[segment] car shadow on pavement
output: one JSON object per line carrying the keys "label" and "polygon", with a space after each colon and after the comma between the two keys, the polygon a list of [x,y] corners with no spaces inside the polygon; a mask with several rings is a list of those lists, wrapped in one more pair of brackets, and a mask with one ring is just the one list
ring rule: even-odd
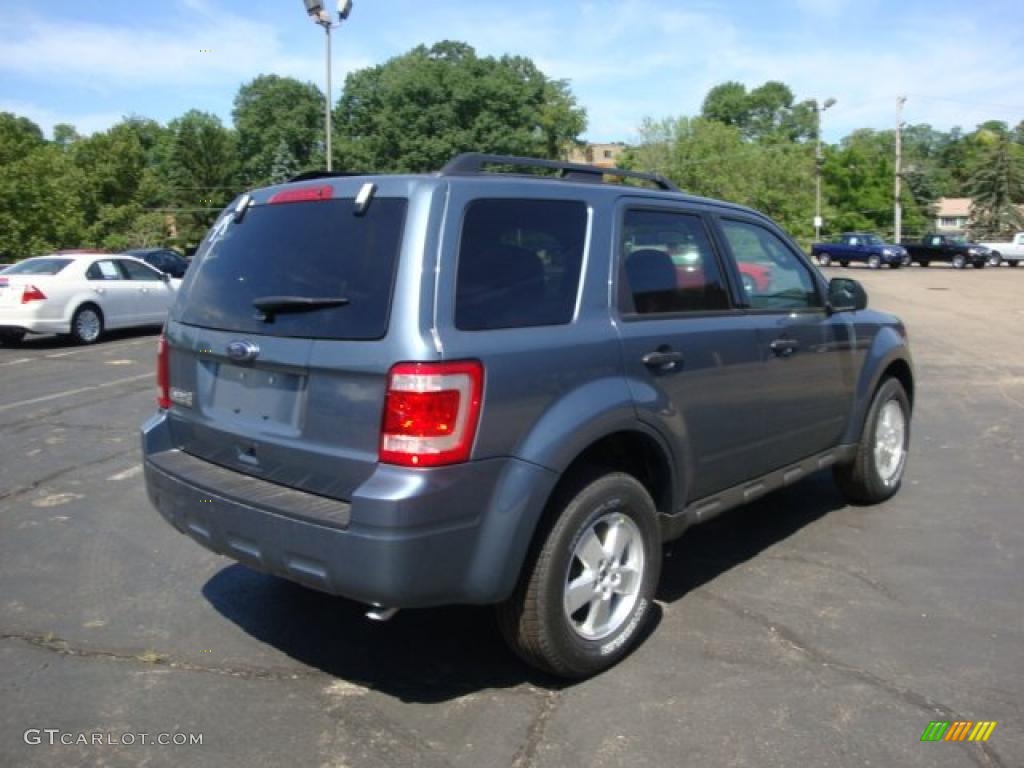
{"label": "car shadow on pavement", "polygon": [[[59,335],[47,334],[45,335],[29,335],[15,345],[1,345],[3,349],[43,350],[70,349],[81,346],[67,335]],[[94,346],[101,349],[107,343],[159,335],[162,326],[145,326],[105,331]]]}
{"label": "car shadow on pavement", "polygon": [[[203,595],[220,614],[260,641],[309,666],[330,675],[410,702],[429,703],[449,700],[484,689],[514,687],[525,683],[555,691],[567,683],[532,669],[512,654],[501,639],[491,608],[462,606],[401,611],[385,624],[365,619],[366,606],[305,588],[236,564],[223,568],[202,587]],[[769,496],[692,530],[668,547],[657,599],[671,603],[844,504],[826,472],[795,487]],[[654,632],[662,617],[658,606],[646,632]]]}

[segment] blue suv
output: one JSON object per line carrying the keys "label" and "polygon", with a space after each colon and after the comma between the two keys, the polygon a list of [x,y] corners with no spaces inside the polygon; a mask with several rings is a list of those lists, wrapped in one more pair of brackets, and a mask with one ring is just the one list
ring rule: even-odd
{"label": "blue suv", "polygon": [[264,572],[365,603],[372,618],[388,618],[396,609],[451,604],[495,604],[506,640],[525,660],[557,675],[580,678],[597,673],[621,659],[642,637],[659,577],[663,545],[695,524],[828,467],[852,502],[880,503],[899,489],[907,458],[914,385],[907,335],[898,318],[867,309],[867,297],[856,280],[825,280],[789,236],[765,216],[744,207],[685,195],[660,176],[531,159],[471,154],[459,156],[436,175],[323,176],[246,193],[221,214],[191,264],[158,346],[158,411],[142,428],[147,493],[165,520],[203,546]]}

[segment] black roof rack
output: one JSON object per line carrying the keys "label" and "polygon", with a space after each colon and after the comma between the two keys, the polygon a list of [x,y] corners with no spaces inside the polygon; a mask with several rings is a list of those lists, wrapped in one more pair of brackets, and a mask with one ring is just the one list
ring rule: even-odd
{"label": "black roof rack", "polygon": [[288,179],[287,183],[311,180],[321,178],[344,177],[349,177],[371,175],[365,172],[335,171],[315,170],[310,170],[299,174]]}
{"label": "black roof rack", "polygon": [[444,176],[468,176],[486,174],[485,166],[501,165],[558,170],[560,174],[553,178],[594,183],[603,183],[603,176],[611,176],[644,180],[653,183],[661,190],[682,192],[677,186],[664,177],[658,174],[572,163],[535,158],[477,153],[463,153],[452,159],[439,173]]}

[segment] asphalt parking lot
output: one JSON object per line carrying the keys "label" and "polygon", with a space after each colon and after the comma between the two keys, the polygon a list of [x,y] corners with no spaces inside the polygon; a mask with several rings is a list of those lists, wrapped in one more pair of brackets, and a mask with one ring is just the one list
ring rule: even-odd
{"label": "asphalt parking lot", "polygon": [[[503,766],[999,766],[1024,765],[1024,269],[931,269],[826,271],[863,279],[874,306],[899,312],[908,323],[919,383],[911,458],[904,489],[893,501],[875,508],[846,507],[826,473],[693,530],[667,551],[655,631],[625,663],[595,679],[568,687],[529,670],[506,652],[487,609],[467,608],[402,612],[386,625],[367,622],[358,606],[258,574],[201,549],[166,525],[145,500],[136,430],[153,408],[155,333],[120,334],[92,348],[70,347],[48,337],[0,350],[0,765],[134,765]],[[187,746],[26,744],[28,728],[74,734],[202,733],[203,744]],[[920,743],[929,720],[997,720],[986,744]]]}

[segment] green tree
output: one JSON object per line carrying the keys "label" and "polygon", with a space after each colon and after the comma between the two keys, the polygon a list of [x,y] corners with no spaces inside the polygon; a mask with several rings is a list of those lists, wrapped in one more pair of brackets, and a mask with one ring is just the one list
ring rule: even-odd
{"label": "green tree", "polygon": [[445,41],[429,47],[421,46],[384,64],[349,74],[336,113],[336,153],[343,166],[352,169],[402,172],[436,170],[458,152],[477,151],[557,158],[585,127],[585,111],[578,106],[566,82],[548,79],[527,57],[478,57],[472,47],[463,43]]}
{"label": "green tree", "polygon": [[270,171],[269,180],[270,184],[278,184],[286,182],[288,179],[296,175],[299,166],[298,162],[292,153],[286,141],[282,138],[278,143],[274,155]]}
{"label": "green tree", "polygon": [[63,150],[54,144],[41,144],[17,159],[4,163],[0,179],[0,260],[15,260],[61,248],[78,247],[86,236],[86,221],[82,200],[88,181]]}
{"label": "green tree", "polygon": [[969,179],[969,190],[973,199],[970,214],[969,228],[974,236],[981,238],[996,238],[1009,235],[1024,229],[1024,218],[1017,206],[1024,198],[1024,153],[1021,146],[1012,141],[1008,131],[990,131],[988,136],[983,139],[988,146],[978,160]]}
{"label": "green tree", "polygon": [[812,102],[796,102],[792,90],[784,83],[777,81],[769,81],[749,91],[742,83],[730,81],[713,87],[705,97],[702,107],[702,118],[740,129],[746,139],[757,142],[800,141],[813,138],[816,130],[816,119]]}
{"label": "green tree", "polygon": [[238,192],[236,144],[233,132],[225,128],[218,117],[196,110],[192,110],[168,124],[171,135],[167,161],[166,175],[171,185],[171,200],[182,212],[176,223],[180,238],[188,243],[197,242],[216,216],[216,212],[229,202]]}
{"label": "green tree", "polygon": [[324,95],[315,85],[276,75],[263,75],[240,88],[234,102],[233,119],[237,133],[240,168],[248,184],[255,185],[271,179],[276,161],[287,152],[294,171],[307,170],[323,163]]}
{"label": "green tree", "polygon": [[41,129],[33,122],[27,118],[17,116],[8,112],[0,112],[0,167],[23,158],[33,150],[40,147],[45,143]]}

